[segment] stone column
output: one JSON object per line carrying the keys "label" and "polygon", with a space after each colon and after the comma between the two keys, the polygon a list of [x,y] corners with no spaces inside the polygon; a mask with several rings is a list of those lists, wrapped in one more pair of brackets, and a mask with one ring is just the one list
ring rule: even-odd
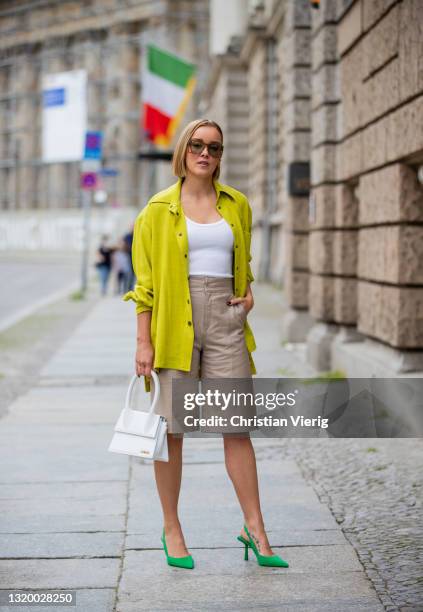
{"label": "stone column", "polygon": [[21,159],[21,138],[22,134],[19,129],[19,111],[20,101],[18,83],[18,76],[20,71],[18,54],[15,52],[11,54],[8,72],[8,88],[7,92],[8,120],[8,134],[6,137],[6,150],[8,170],[7,177],[8,187],[7,187],[9,207],[16,210],[20,208],[21,194]]}
{"label": "stone column", "polygon": [[35,126],[31,120],[33,107],[33,97],[35,93],[36,73],[34,66],[25,55],[18,55],[15,60],[14,81],[14,89],[16,97],[15,114],[14,120],[15,124],[15,151],[17,155],[16,180],[17,185],[16,196],[16,207],[21,209],[32,208],[34,203],[34,168],[32,163],[35,156]]}
{"label": "stone column", "polygon": [[248,191],[253,202],[256,220],[260,221],[265,211],[266,202],[265,201],[266,167],[267,162],[266,139],[267,126],[266,121],[267,112],[266,89],[266,48],[264,38],[257,38],[251,54],[248,69],[248,93],[250,100],[254,100],[254,104],[251,104],[249,119],[249,140],[250,144],[249,167],[249,187]]}
{"label": "stone column", "polygon": [[[67,172],[65,163],[52,163],[48,164],[44,164],[40,171],[43,176],[39,178],[43,189],[42,200],[42,207],[55,209],[67,207],[66,194]],[[48,40],[42,49],[42,74],[49,74],[66,71],[72,69],[73,60],[72,51],[67,48],[68,39]]]}
{"label": "stone column", "polygon": [[139,113],[139,79],[140,75],[139,58],[140,53],[138,45],[128,41],[128,37],[135,34],[130,24],[111,27],[103,47],[104,61],[105,94],[107,102],[105,128],[105,160],[119,170],[119,175],[117,179],[117,200],[120,205],[139,207],[139,199],[138,170],[139,164],[137,156],[140,142]]}
{"label": "stone column", "polygon": [[343,244],[344,237],[341,231],[335,232],[336,161],[337,121],[339,96],[336,89],[337,71],[337,49],[336,2],[332,0],[324,3],[318,11],[312,11],[312,38],[311,45],[312,67],[312,137],[311,164],[312,212],[310,220],[309,255],[310,280],[309,291],[309,303],[310,313],[316,322],[307,335],[307,359],[316,369],[323,370],[330,368],[330,346],[337,329],[335,311],[336,296],[343,289],[338,285],[345,282],[343,278],[337,279],[335,271],[335,251],[341,254],[341,261],[336,256],[338,273],[342,274],[349,271],[342,270]]}
{"label": "stone column", "polygon": [[203,111],[204,116],[210,117],[220,125],[224,134],[224,152],[219,181],[230,185],[248,195],[248,187],[249,175],[248,171],[249,149],[248,129],[249,125],[249,98],[247,90],[248,84],[247,73],[237,54],[229,52],[215,60],[214,69],[213,88],[204,100]]}
{"label": "stone column", "polygon": [[309,2],[304,1],[297,2],[287,1],[281,41],[279,45],[279,56],[281,79],[281,141],[283,164],[280,171],[283,178],[283,204],[284,215],[283,228],[284,262],[284,290],[289,309],[282,319],[282,339],[294,342],[303,342],[312,323],[308,310],[309,302],[309,274],[308,255],[309,239],[308,198],[289,194],[286,178],[289,164],[296,162],[309,162],[310,156],[310,83],[311,79],[310,32],[311,19]]}
{"label": "stone column", "polygon": [[[10,130],[11,112],[9,108],[10,104],[8,100],[4,100],[0,105],[0,158],[3,162],[3,166],[0,170],[0,210],[9,209],[12,205],[11,199],[12,195],[10,191],[9,180],[11,159],[10,144]],[[9,62],[3,61],[0,67],[0,91],[2,91],[4,96],[10,93],[10,89],[11,67]]]}

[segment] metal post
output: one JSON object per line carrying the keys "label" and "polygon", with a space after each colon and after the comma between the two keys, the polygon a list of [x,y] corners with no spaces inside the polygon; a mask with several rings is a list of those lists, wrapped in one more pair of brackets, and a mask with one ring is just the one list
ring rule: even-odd
{"label": "metal post", "polygon": [[90,246],[90,232],[91,210],[91,191],[85,189],[81,189],[81,194],[83,213],[83,249],[82,256],[81,279],[81,293],[84,295],[87,290],[88,284],[88,270]]}

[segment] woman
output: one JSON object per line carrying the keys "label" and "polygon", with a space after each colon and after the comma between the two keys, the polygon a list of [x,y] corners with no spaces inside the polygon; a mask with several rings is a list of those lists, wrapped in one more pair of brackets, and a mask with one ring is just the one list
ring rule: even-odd
{"label": "woman", "polygon": [[[202,376],[209,378],[250,377],[257,372],[250,354],[257,347],[246,317],[254,304],[250,284],[254,279],[250,269],[251,209],[247,199],[240,191],[218,182],[223,146],[223,131],[213,120],[195,120],[188,124],[181,134],[175,148],[172,164],[177,183],[152,197],[135,222],[133,248],[133,263],[137,281],[133,290],[124,296],[124,300],[133,299],[137,305],[137,331],[136,374],[145,376],[145,389],[150,390],[150,374],[153,367],[158,371],[161,390],[156,412],[165,416],[168,422],[169,462],[154,461],[155,476],[164,518],[162,540],[169,565],[189,568],[194,567],[193,557],[188,553],[178,515],[178,501],[181,483],[183,434],[178,421],[172,411],[171,379]],[[259,564],[287,567],[288,563],[271,551],[265,530],[260,505],[255,455],[250,436],[247,432],[223,433],[226,469],[232,481],[243,512],[245,523],[238,538],[244,544],[246,559],[249,546],[256,555]]]}

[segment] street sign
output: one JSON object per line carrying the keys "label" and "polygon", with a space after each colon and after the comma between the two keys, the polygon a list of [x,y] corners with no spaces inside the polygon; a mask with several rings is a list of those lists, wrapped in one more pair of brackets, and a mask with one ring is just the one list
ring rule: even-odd
{"label": "street sign", "polygon": [[47,89],[43,91],[43,106],[44,108],[56,106],[62,106],[65,104],[66,94],[66,89],[63,87],[56,87],[58,88]]}
{"label": "street sign", "polygon": [[94,159],[98,160],[101,159],[102,147],[102,132],[96,131],[87,131],[85,139],[85,146],[84,159]]}
{"label": "street sign", "polygon": [[114,168],[110,168],[104,167],[106,168],[102,168],[100,172],[101,176],[108,177],[115,177],[119,175],[119,170]]}
{"label": "street sign", "polygon": [[93,190],[97,188],[97,174],[93,172],[82,172],[81,175],[80,185],[83,190]]}

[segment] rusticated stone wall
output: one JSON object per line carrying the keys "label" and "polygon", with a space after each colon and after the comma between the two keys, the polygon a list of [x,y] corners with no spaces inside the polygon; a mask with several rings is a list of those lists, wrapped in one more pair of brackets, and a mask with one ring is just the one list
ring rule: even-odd
{"label": "rusticated stone wall", "polygon": [[338,26],[338,43],[342,100],[342,131],[338,159],[342,159],[338,179],[346,184],[358,184],[357,275],[357,331],[399,349],[423,349],[423,245],[423,193],[416,174],[417,166],[423,162],[423,136],[422,121],[417,118],[423,114],[423,76],[419,75],[419,55],[422,49],[423,22],[420,3],[416,1],[373,3],[361,0],[356,2],[340,19]]}
{"label": "rusticated stone wall", "polygon": [[[289,309],[282,322],[282,340],[306,341],[308,360],[320,370],[344,367],[361,376],[384,372],[397,373],[423,370],[423,191],[416,172],[423,166],[423,14],[420,0],[325,0],[316,11],[307,0],[263,1],[264,9],[251,17],[240,47],[240,61],[245,65],[248,77],[249,115],[249,195],[256,223],[273,214],[268,207],[269,150],[266,128],[272,107],[266,96],[267,40],[273,36],[277,56],[278,84],[277,137],[278,146],[277,209],[284,229],[269,236],[263,228],[253,234],[253,249],[258,278],[275,280],[275,244],[280,239],[283,256],[283,290]],[[290,195],[286,178],[290,162],[310,162],[311,198]],[[268,276],[262,262],[270,259],[272,268]]]}

